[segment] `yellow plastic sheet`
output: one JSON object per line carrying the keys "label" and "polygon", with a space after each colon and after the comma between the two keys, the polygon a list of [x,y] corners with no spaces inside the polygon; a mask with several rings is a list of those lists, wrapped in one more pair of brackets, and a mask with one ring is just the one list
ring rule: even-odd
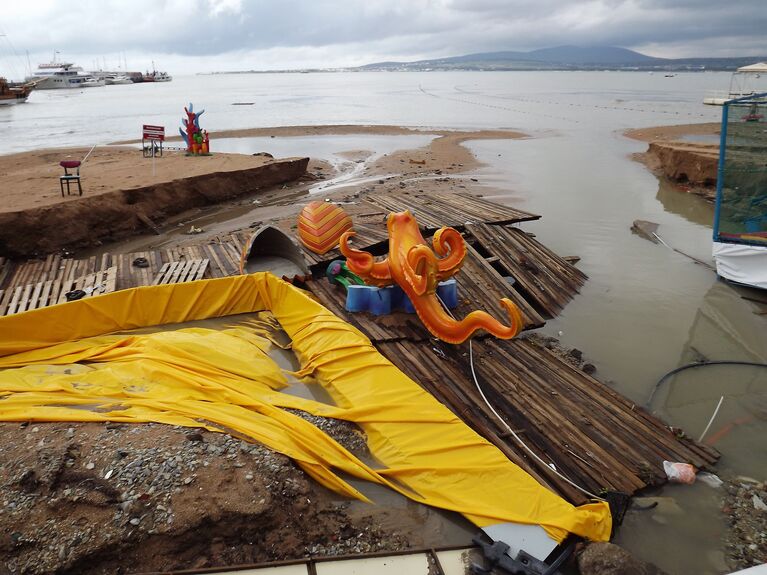
{"label": "yellow plastic sheet", "polygon": [[[267,273],[132,289],[0,318],[0,420],[157,422],[218,430],[234,430],[291,457],[318,482],[345,495],[365,497],[334,473],[334,469],[386,485],[419,502],[460,512],[479,526],[510,522],[541,525],[554,540],[561,541],[569,532],[599,541],[609,540],[612,519],[604,502],[575,507],[540,485],[378,353],[366,337],[299,290]],[[292,347],[302,366],[299,375],[311,375],[333,398],[333,406],[279,392],[286,384],[283,372],[267,354],[270,343],[259,326],[246,324],[223,330],[192,328],[148,334],[103,335],[136,328],[211,318],[270,309],[292,341]],[[283,410],[287,407],[357,423],[367,433],[369,449],[386,469],[372,469],[310,423]]]}

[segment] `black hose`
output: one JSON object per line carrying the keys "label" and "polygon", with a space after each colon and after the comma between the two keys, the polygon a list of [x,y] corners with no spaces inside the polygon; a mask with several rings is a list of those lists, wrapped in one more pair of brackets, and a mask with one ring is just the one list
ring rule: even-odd
{"label": "black hose", "polygon": [[693,368],[715,365],[741,365],[746,366],[767,368],[767,363],[754,362],[730,360],[716,360],[712,361],[704,361],[687,364],[679,367],[670,371],[660,378],[655,385],[651,394],[645,405],[649,408],[656,392],[663,382],[670,377],[682,371]]}

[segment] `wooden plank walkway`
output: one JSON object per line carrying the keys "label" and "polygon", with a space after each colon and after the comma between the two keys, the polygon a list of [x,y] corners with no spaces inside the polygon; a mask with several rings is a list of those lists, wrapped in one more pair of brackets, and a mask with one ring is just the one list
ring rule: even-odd
{"label": "wooden plank walkway", "polygon": [[116,283],[117,269],[115,265],[105,270],[87,274],[86,276],[70,280],[64,280],[57,303],[63,303],[68,301],[66,295],[69,291],[80,290],[85,292],[85,298],[112,292],[116,290]]}
{"label": "wooden plank walkway", "polygon": [[[480,334],[472,342],[477,375],[489,399],[505,420],[544,461],[595,494],[604,489],[633,493],[644,487],[665,482],[662,460],[687,461],[701,468],[709,467],[719,456],[714,450],[677,437],[659,420],[526,337],[503,342]],[[411,208],[423,228],[430,231],[448,224],[463,231],[468,242],[468,255],[457,278],[459,306],[454,312],[459,319],[474,309],[483,309],[504,323],[508,320],[499,302],[505,296],[520,307],[528,328],[542,326],[545,318],[554,317],[579,290],[587,276],[522,231],[505,225],[539,218],[534,215],[471,196],[449,193],[428,194],[400,192],[386,196],[369,196],[354,207],[355,246],[381,256],[388,251],[385,214]],[[345,292],[325,280],[323,266],[340,256],[337,249],[320,256],[306,251],[306,259],[318,277],[307,286],[326,307],[365,333],[389,359],[530,474],[577,505],[588,498],[529,456],[483,402],[468,371],[468,343],[459,347],[435,342],[414,314],[397,313],[377,317],[367,313],[349,314],[344,310]],[[105,254],[77,260],[55,254],[40,260],[13,263],[0,258],[0,315],[34,309],[65,300],[67,292],[78,288],[93,294],[145,285],[229,276],[239,273],[239,256],[250,230],[221,235],[203,244],[120,254]],[[295,222],[287,219],[280,224],[286,233],[295,234]]]}
{"label": "wooden plank walkway", "polygon": [[[483,392],[509,425],[538,456],[554,465],[558,471],[594,494],[607,490],[632,494],[644,487],[661,484],[667,480],[661,463],[665,460],[689,462],[700,468],[710,468],[719,457],[714,449],[676,436],[665,424],[598,381],[572,366],[544,347],[525,338],[503,341],[488,338],[473,341],[474,364]],[[529,455],[491,413],[477,391],[468,369],[468,345],[450,346],[443,344],[392,341],[375,344],[384,355],[478,432],[501,449],[509,458],[540,481],[576,504],[586,503],[588,498]]]}
{"label": "wooden plank walkway", "polygon": [[539,219],[540,216],[499,204],[473,195],[445,192],[401,192],[384,195],[369,194],[365,200],[387,212],[399,212],[408,209],[414,214],[421,228],[433,230],[446,226],[461,228],[468,223],[509,224]]}
{"label": "wooden plank walkway", "polygon": [[50,279],[31,284],[21,285],[0,291],[0,315],[11,315],[60,303],[67,302],[66,293],[75,290],[83,290],[86,297],[113,292],[116,288],[116,282],[117,268],[113,266],[103,271],[96,272],[74,279],[70,277]]}
{"label": "wooden plank walkway", "polygon": [[548,319],[556,317],[570,300],[577,294],[587,278],[585,274],[518,228],[499,226],[493,226],[482,223],[466,225],[466,229],[470,239],[478,244],[477,249],[488,256],[487,261],[507,275],[513,277],[515,281],[514,287],[528,301]]}
{"label": "wooden plank walkway", "polygon": [[209,263],[209,259],[191,259],[184,261],[177,261],[165,263],[160,270],[153,281],[152,285],[179,283],[198,280],[202,278]]}

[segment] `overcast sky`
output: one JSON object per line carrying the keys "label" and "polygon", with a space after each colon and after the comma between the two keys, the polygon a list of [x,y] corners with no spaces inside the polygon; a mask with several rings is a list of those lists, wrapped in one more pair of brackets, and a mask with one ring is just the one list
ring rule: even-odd
{"label": "overcast sky", "polygon": [[59,59],[74,61],[88,69],[98,62],[98,67],[116,68],[124,55],[130,70],[142,71],[152,67],[177,74],[223,70],[351,66],[386,60],[406,61],[498,50],[530,50],[567,44],[623,46],[656,57],[767,56],[767,0],[405,0],[76,0],[5,0],[0,15],[0,75],[19,76],[27,65],[27,51],[33,67],[51,59],[57,50]]}

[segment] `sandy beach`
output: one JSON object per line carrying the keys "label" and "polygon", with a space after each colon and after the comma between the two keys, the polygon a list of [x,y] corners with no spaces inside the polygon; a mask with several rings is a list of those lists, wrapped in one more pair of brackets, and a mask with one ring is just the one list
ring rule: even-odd
{"label": "sandy beach", "polygon": [[[129,142],[122,142],[117,145],[95,147],[81,167],[82,195],[61,195],[58,178],[63,172],[59,161],[85,158],[89,150],[85,148],[49,149],[0,157],[0,170],[7,185],[0,208],[0,255],[15,257],[47,254],[60,249],[79,249],[155,229],[171,217],[205,205],[212,205],[258,195],[258,204],[285,205],[284,216],[297,210],[291,199],[305,194],[310,185],[318,180],[333,177],[332,168],[320,159],[271,158],[267,155],[215,153],[209,156],[186,156],[184,152],[167,151],[159,158],[144,158],[140,149],[126,146]],[[404,149],[381,157],[367,165],[364,172],[366,178],[385,177],[386,188],[393,189],[402,181],[423,178],[418,184],[420,189],[466,190],[465,182],[441,177],[475,170],[480,164],[462,142],[479,139],[525,138],[521,132],[497,130],[475,131],[417,130],[392,126],[324,126],[241,130],[215,133],[212,138],[281,137],[361,134],[380,135],[398,135],[427,134],[434,137],[428,146],[416,149]],[[351,162],[364,162],[371,150],[351,150],[344,155]],[[357,192],[363,187],[351,184],[339,192],[324,194],[333,197]]]}
{"label": "sandy beach", "polygon": [[[161,158],[144,158],[140,149],[122,146],[103,146],[95,148],[80,168],[83,197],[91,197],[117,190],[128,190],[170,181],[213,173],[224,173],[249,169],[265,165],[271,159],[260,156],[218,153],[210,156],[188,157],[184,152],[166,151]],[[58,177],[64,173],[58,162],[65,160],[81,160],[89,153],[89,148],[68,148],[64,149],[49,149],[5,156],[0,156],[0,169],[4,182],[3,200],[0,212],[13,212],[39,207],[80,201],[75,184],[72,188],[73,194],[62,197]]]}

